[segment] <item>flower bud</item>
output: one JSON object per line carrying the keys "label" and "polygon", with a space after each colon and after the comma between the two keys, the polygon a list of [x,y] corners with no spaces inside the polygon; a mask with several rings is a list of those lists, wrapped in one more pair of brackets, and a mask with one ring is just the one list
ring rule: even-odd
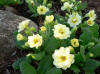
{"label": "flower bud", "polygon": [[48,3],[47,7],[50,8],[52,8],[52,3]]}
{"label": "flower bud", "polygon": [[24,40],[24,36],[23,35],[19,33],[18,35],[17,33],[17,40],[19,41]]}
{"label": "flower bud", "polygon": [[89,57],[93,57],[95,55],[93,53],[89,53]]}
{"label": "flower bud", "polygon": [[88,48],[92,48],[95,44],[94,42],[90,42],[88,45]]}
{"label": "flower bud", "polygon": [[28,47],[29,46],[28,42],[25,42],[25,46]]}
{"label": "flower bud", "polygon": [[74,53],[74,48],[71,46],[67,47],[70,49],[70,53]]}
{"label": "flower bud", "polygon": [[46,31],[46,27],[44,26],[43,26],[40,28],[42,32],[45,32]]}
{"label": "flower bud", "polygon": [[78,39],[75,38],[71,40],[71,45],[74,47],[79,47],[79,43]]}
{"label": "flower bud", "polygon": [[36,29],[33,27],[29,28],[32,30],[30,31],[36,32]]}

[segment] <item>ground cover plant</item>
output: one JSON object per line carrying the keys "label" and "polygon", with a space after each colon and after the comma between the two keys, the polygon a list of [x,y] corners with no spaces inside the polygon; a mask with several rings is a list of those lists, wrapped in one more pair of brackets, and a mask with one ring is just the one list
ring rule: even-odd
{"label": "ground cover plant", "polygon": [[88,13],[84,14],[82,12],[87,6],[87,4],[80,1],[72,0],[63,0],[59,1],[62,5],[60,9],[65,12],[65,16],[62,16],[58,14],[55,14],[52,10],[51,12],[52,4],[52,0],[49,5],[47,0],[42,0],[38,2],[38,0],[26,0],[26,1],[28,4],[30,10],[33,14],[34,18],[38,16],[43,17],[44,21],[43,26],[40,27],[38,31],[33,27],[31,26],[32,27],[29,26],[30,20],[26,20],[19,23],[18,30],[15,34],[16,43],[17,47],[21,50],[26,50],[24,51],[30,52],[24,57],[23,57],[15,62],[13,64],[13,68],[18,69],[20,70],[22,74],[54,74],[73,73],[78,74],[82,71],[86,74],[95,74],[95,69],[100,66],[100,62],[94,59],[97,57],[100,57],[100,40],[99,27],[97,23],[96,24],[96,19],[97,17],[94,10],[90,10]]}
{"label": "ground cover plant", "polygon": [[22,4],[23,1],[21,0],[8,0],[10,1],[6,0],[0,0],[0,5],[11,5]]}

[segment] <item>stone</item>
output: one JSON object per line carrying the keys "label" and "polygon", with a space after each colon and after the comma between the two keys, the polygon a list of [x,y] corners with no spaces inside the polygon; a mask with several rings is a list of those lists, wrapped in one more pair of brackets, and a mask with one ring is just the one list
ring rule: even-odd
{"label": "stone", "polygon": [[[8,56],[9,56],[13,53],[16,48],[16,43],[14,38],[14,34],[13,34],[17,29],[18,24],[26,19],[28,19],[21,16],[16,15],[8,11],[0,10],[0,61],[3,59],[8,58]],[[36,24],[35,23],[31,21],[31,23],[29,23],[37,29],[38,28]]]}

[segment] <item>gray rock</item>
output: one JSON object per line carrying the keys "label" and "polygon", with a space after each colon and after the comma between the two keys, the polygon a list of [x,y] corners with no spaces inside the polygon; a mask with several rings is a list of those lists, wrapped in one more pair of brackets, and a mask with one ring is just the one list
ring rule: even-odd
{"label": "gray rock", "polygon": [[[9,58],[7,57],[9,56],[13,53],[16,48],[16,43],[14,39],[13,33],[16,31],[17,27],[20,22],[26,20],[24,19],[28,19],[21,16],[18,16],[8,11],[6,11],[0,10],[0,62],[1,60],[1,59],[5,58]],[[36,24],[35,23],[31,21],[30,25],[31,24],[32,25],[37,29],[38,28]]]}

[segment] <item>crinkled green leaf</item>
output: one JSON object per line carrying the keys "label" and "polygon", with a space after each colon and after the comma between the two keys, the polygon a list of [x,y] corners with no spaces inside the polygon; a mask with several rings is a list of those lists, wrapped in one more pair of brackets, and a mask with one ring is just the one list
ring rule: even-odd
{"label": "crinkled green leaf", "polygon": [[39,62],[39,66],[37,72],[38,70],[38,74],[46,74],[44,73],[52,68],[52,61],[53,63],[52,59],[51,54],[50,56],[46,56]]}
{"label": "crinkled green leaf", "polygon": [[87,2],[85,2],[80,4],[77,6],[78,11],[79,10],[83,10],[87,8]]}
{"label": "crinkled green leaf", "polygon": [[94,47],[89,51],[94,54],[94,57],[100,57],[100,43],[96,45],[94,46],[96,47]]}
{"label": "crinkled green leaf", "polygon": [[79,74],[80,70],[78,67],[78,66],[73,64],[70,69],[76,74]]}
{"label": "crinkled green leaf", "polygon": [[30,63],[31,61],[31,60],[25,57],[23,57],[19,59],[12,64],[12,67],[15,69],[20,69],[20,67],[19,67],[21,62],[26,61]]}
{"label": "crinkled green leaf", "polygon": [[27,62],[23,61],[22,63],[21,61],[20,68],[21,74],[37,74],[35,68]]}
{"label": "crinkled green leaf", "polygon": [[92,72],[93,73],[97,67],[98,68],[100,66],[100,62],[99,61],[91,60],[93,59],[88,59],[86,62],[84,67],[82,68],[87,72],[85,73],[90,74]]}
{"label": "crinkled green leaf", "polygon": [[81,34],[80,39],[81,40],[83,41],[82,44],[88,44],[90,42],[94,42],[97,37],[98,39],[99,33],[99,26],[97,24],[93,24],[95,25],[88,27],[90,26],[84,27],[82,27],[82,29],[83,33]]}
{"label": "crinkled green leaf", "polygon": [[45,51],[50,52],[52,52],[60,46],[60,41],[57,39],[53,37],[51,37],[45,45]]}
{"label": "crinkled green leaf", "polygon": [[47,74],[62,74],[62,73],[61,69],[59,69],[54,67],[52,68],[45,73]]}

